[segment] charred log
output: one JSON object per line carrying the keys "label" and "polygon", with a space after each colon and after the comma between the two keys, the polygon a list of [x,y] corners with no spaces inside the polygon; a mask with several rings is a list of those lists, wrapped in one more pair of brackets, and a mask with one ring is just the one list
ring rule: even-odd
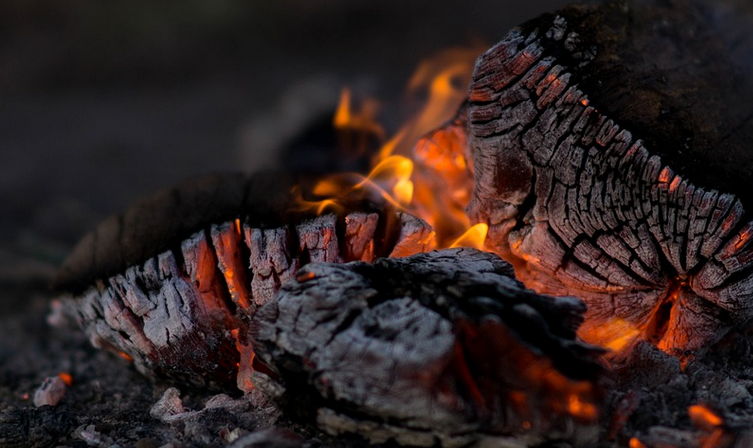
{"label": "charred log", "polygon": [[261,382],[293,413],[314,419],[330,433],[358,432],[378,442],[394,439],[403,444],[427,446],[465,444],[478,438],[478,432],[497,436],[514,434],[532,441],[548,438],[575,438],[581,443],[592,440],[599,414],[601,369],[596,360],[602,351],[574,339],[585,308],[577,299],[544,297],[527,290],[512,277],[511,267],[496,256],[473,249],[452,249],[397,259],[380,259],[371,264],[357,262],[341,265],[316,263],[299,270],[297,281],[284,285],[280,293],[257,313],[251,332],[257,355],[275,373]]}
{"label": "charred log", "polygon": [[[371,261],[375,256],[403,256],[433,248],[433,231],[424,221],[407,214],[363,206],[365,210],[312,216],[296,211],[289,193],[291,185],[266,179],[215,176],[192,184],[191,188],[170,189],[143,200],[122,215],[109,219],[81,242],[61,271],[60,283],[72,289],[61,298],[62,313],[73,316],[95,346],[109,349],[132,361],[140,372],[194,385],[227,390],[236,387],[249,391],[254,351],[247,340],[247,323],[258,309],[272,298],[283,283],[292,279],[299,268],[311,262]],[[182,236],[190,223],[197,226],[189,236]],[[157,253],[134,263],[134,256]],[[225,221],[211,222],[212,217],[224,217]],[[139,221],[139,217],[155,227],[147,227]],[[144,232],[144,240],[138,239],[138,232]],[[239,207],[232,216],[232,206]]]}
{"label": "charred log", "polygon": [[[743,206],[752,200],[748,186],[753,155],[749,147],[753,139],[753,91],[750,80],[724,44],[731,34],[721,36],[694,7],[681,2],[636,1],[611,3],[597,8],[571,7],[522,25],[478,60],[468,100],[469,144],[473,156],[475,176],[473,196],[468,209],[473,220],[490,224],[488,244],[516,266],[516,275],[531,289],[548,294],[578,296],[590,307],[581,336],[616,350],[637,339],[650,340],[667,352],[684,357],[709,346],[732,327],[753,317],[753,246],[749,243],[753,228]],[[750,47],[738,43],[736,54]]]}

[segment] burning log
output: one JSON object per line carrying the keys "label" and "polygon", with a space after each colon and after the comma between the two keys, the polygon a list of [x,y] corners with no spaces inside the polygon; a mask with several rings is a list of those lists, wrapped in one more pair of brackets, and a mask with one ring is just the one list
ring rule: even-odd
{"label": "burning log", "polygon": [[[753,317],[753,226],[743,206],[752,200],[748,183],[753,137],[753,89],[749,78],[740,75],[746,60],[731,59],[714,25],[688,4],[647,1],[608,4],[597,8],[576,6],[538,18],[516,29],[479,59],[469,93],[467,136],[473,158],[474,188],[468,211],[473,221],[489,224],[488,246],[514,264],[518,279],[541,294],[573,295],[587,302],[588,314],[580,335],[588,341],[617,350],[636,340],[649,340],[668,353],[684,358],[711,345],[731,328]],[[749,46],[738,43],[738,53]]]}
{"label": "burning log", "polygon": [[512,267],[494,255],[467,248],[424,253],[401,259],[378,259],[372,264],[355,262],[342,265],[313,263],[297,272],[297,281],[284,285],[278,295],[258,312],[251,329],[256,355],[273,371],[269,376],[256,371],[257,382],[278,398],[286,410],[313,419],[329,433],[357,432],[378,443],[393,439],[402,444],[421,446],[461,446],[485,435],[517,435],[530,442],[550,438],[571,438],[582,444],[595,438],[601,398],[601,368],[596,359],[603,351],[574,339],[585,308],[577,299],[544,297],[527,290],[512,277]]}
{"label": "burning log", "polygon": [[139,371],[199,386],[227,389],[235,386],[246,392],[253,387],[249,380],[253,362],[253,351],[247,340],[247,324],[258,308],[268,302],[283,283],[292,279],[299,268],[310,262],[345,262],[357,260],[371,261],[375,256],[402,256],[432,248],[433,233],[425,222],[407,214],[367,208],[317,216],[296,212],[289,181],[281,181],[279,176],[223,175],[189,181],[175,188],[159,192],[139,202],[123,214],[110,218],[82,241],[64,265],[58,278],[58,287],[73,292],[62,298],[62,312],[74,316],[95,346],[109,349],[132,361]]}

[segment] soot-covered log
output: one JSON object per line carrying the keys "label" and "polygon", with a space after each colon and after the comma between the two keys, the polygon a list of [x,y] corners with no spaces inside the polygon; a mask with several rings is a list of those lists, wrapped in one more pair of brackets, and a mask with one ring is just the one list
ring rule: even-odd
{"label": "soot-covered log", "polygon": [[[588,304],[587,320],[580,334],[589,341],[617,349],[636,339],[649,340],[665,351],[683,358],[707,347],[732,327],[753,317],[753,225],[745,209],[753,199],[749,185],[753,164],[753,81],[750,61],[734,59],[751,47],[751,36],[724,30],[717,17],[707,17],[685,1],[638,0],[613,2],[599,7],[571,6],[554,15],[545,15],[514,30],[478,60],[471,85],[467,110],[469,148],[473,158],[474,188],[468,211],[474,221],[490,224],[487,244],[515,265],[517,278],[539,293],[578,296]],[[731,52],[726,46],[733,35],[738,37]]]}
{"label": "soot-covered log", "polygon": [[372,264],[358,262],[341,264],[313,263],[297,272],[297,281],[284,285],[276,297],[258,311],[250,329],[257,356],[273,373],[255,373],[257,383],[277,397],[285,409],[304,418],[314,419],[329,433],[356,432],[377,442],[393,439],[402,444],[425,446],[461,446],[486,435],[515,435],[529,442],[561,438],[575,439],[579,445],[594,440],[601,403],[601,368],[596,359],[603,351],[574,339],[585,308],[578,299],[544,297],[525,289],[513,276],[511,266],[495,255],[471,249],[448,249],[397,259],[378,259]]}
{"label": "soot-covered log", "polygon": [[372,261],[377,256],[402,256],[432,249],[433,231],[424,221],[407,214],[364,204],[356,205],[339,215],[329,214],[317,216],[295,211],[297,206],[291,193],[292,182],[278,176],[261,175],[217,175],[189,181],[141,200],[128,210],[105,221],[79,244],[61,270],[57,287],[69,291],[60,298],[59,315],[73,315],[95,346],[109,349],[132,361],[139,371],[191,384],[228,390],[235,387],[248,392],[254,352],[247,341],[247,324],[259,307],[269,301],[283,283],[292,279],[299,268],[310,262]]}

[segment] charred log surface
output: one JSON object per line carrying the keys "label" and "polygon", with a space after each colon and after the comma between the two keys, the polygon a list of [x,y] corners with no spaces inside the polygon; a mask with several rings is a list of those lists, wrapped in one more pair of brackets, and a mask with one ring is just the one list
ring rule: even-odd
{"label": "charred log surface", "polygon": [[[109,349],[132,361],[139,371],[202,387],[250,390],[253,353],[246,336],[248,321],[300,267],[310,262],[372,261],[375,256],[404,256],[433,248],[433,232],[426,222],[410,215],[384,210],[346,212],[340,216],[329,214],[311,217],[297,211],[289,194],[290,184],[275,182],[265,176],[245,178],[231,175],[213,177],[162,192],[140,202],[122,215],[109,219],[82,241],[62,270],[59,284],[69,286],[73,290],[60,298],[58,321],[70,315],[87,334],[95,346]],[[156,254],[133,263],[134,257],[156,252]],[[196,226],[188,236],[182,236],[190,224]],[[90,282],[83,292],[78,291],[86,281]],[[222,218],[226,221],[212,222],[210,218]]]}
{"label": "charred log surface", "polygon": [[238,173],[228,173],[188,179],[173,187],[156,192],[135,203],[124,213],[111,216],[80,242],[62,266],[55,280],[56,288],[81,292],[95,282],[123,272],[126,268],[140,263],[178,245],[198,230],[213,224],[229,221],[244,215],[249,217],[251,225],[278,225],[282,223],[285,209],[291,202],[289,191],[294,179],[280,173],[258,174],[251,176]]}
{"label": "charred log surface", "polygon": [[357,432],[381,443],[392,438],[402,444],[428,446],[465,444],[477,438],[477,433],[517,435],[530,441],[559,437],[593,441],[600,404],[600,380],[602,372],[596,360],[601,350],[575,340],[575,332],[582,320],[583,304],[576,299],[543,297],[532,292],[513,279],[511,267],[495,255],[471,249],[452,249],[397,259],[379,259],[374,263],[312,264],[298,271],[297,282],[287,283],[275,298],[258,312],[252,326],[252,340],[261,361],[273,369],[276,386],[268,378],[267,389],[275,391],[287,410],[313,419],[329,433]]}
{"label": "charred log surface", "polygon": [[[751,83],[725,46],[733,32],[720,37],[696,10],[682,2],[644,1],[612,3],[598,8],[574,7],[532,21],[513,31],[478,61],[469,96],[469,145],[474,157],[475,183],[469,212],[474,220],[490,224],[489,243],[516,266],[516,275],[529,287],[542,293],[576,295],[589,305],[588,317],[581,336],[617,350],[635,339],[647,339],[673,355],[685,356],[709,346],[731,328],[753,317],[753,227],[742,205],[752,199],[748,185],[753,163],[753,107]],[[733,56],[749,48],[739,44]]]}

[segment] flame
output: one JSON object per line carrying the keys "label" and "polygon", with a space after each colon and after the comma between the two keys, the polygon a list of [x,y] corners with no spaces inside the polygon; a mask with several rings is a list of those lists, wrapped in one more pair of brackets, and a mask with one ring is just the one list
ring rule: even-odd
{"label": "flame", "polygon": [[346,86],[341,92],[340,98],[332,124],[337,133],[339,148],[345,151],[350,155],[360,155],[368,153],[371,141],[382,142],[385,137],[385,132],[382,126],[378,123],[377,118],[380,106],[376,100],[369,98],[364,99],[359,105],[358,110],[353,110],[351,92]]}
{"label": "flame", "polygon": [[408,154],[419,139],[452,117],[466,96],[473,68],[478,55],[485,51],[487,45],[464,48],[451,48],[444,51],[432,58],[422,62],[412,76],[408,84],[408,93],[414,96],[426,91],[427,99],[420,112],[410,119],[406,124],[382,149],[379,154],[379,159],[383,159],[392,154]]}
{"label": "flame", "polygon": [[350,129],[355,129],[368,131],[379,136],[383,137],[385,132],[382,126],[378,123],[376,119],[380,106],[378,102],[371,98],[366,98],[360,105],[358,112],[352,112],[351,99],[351,93],[349,88],[346,87],[342,89],[340,99],[333,120],[333,125],[337,130]]}
{"label": "flame", "polygon": [[[321,214],[327,212],[340,213],[347,209],[347,202],[364,200],[383,201],[396,209],[410,213],[427,221],[436,231],[440,248],[451,246],[458,239],[463,241],[457,244],[483,248],[484,233],[478,228],[471,231],[471,224],[463,211],[470,198],[472,183],[464,133],[451,127],[444,132],[434,132],[429,136],[425,135],[452,118],[465,98],[476,58],[485,49],[486,45],[467,48],[451,48],[421,63],[409,81],[407,91],[409,98],[425,97],[423,104],[381,148],[372,162],[372,171],[366,176],[355,174],[338,174],[327,177],[305,192],[297,187],[294,192],[299,210]],[[344,88],[332,123],[336,129],[364,129],[381,136],[385,132],[375,121],[379,103],[368,99],[357,107],[353,106],[351,90]],[[357,153],[361,149],[353,146],[352,151]]]}
{"label": "flame", "polygon": [[117,353],[120,357],[128,362],[132,362],[134,361],[133,357],[126,353],[122,351],[121,351]]}
{"label": "flame", "polygon": [[484,244],[488,231],[488,225],[484,223],[478,223],[471,227],[450,245],[450,248],[463,247],[472,247],[480,250],[484,250]]}
{"label": "flame", "polygon": [[399,210],[405,210],[413,198],[413,184],[411,177],[413,170],[413,163],[410,159],[400,156],[390,156],[375,166],[366,177],[356,174],[334,175],[319,181],[310,192],[314,195],[325,199],[309,200],[303,198],[300,188],[295,187],[294,193],[297,197],[298,206],[303,211],[314,211],[318,216],[328,210],[338,213],[346,209],[346,203],[350,200],[356,200],[368,199],[374,201],[380,198]]}

